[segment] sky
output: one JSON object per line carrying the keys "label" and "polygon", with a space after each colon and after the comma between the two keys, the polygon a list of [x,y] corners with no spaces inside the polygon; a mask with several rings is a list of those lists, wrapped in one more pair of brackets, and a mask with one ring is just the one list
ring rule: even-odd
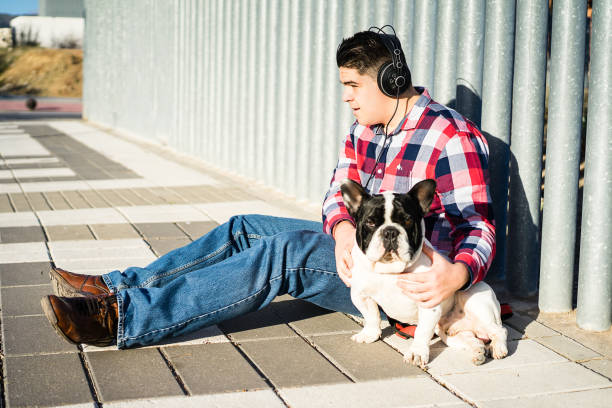
{"label": "sky", "polygon": [[31,14],[38,14],[38,0],[0,0],[0,13],[16,15]]}

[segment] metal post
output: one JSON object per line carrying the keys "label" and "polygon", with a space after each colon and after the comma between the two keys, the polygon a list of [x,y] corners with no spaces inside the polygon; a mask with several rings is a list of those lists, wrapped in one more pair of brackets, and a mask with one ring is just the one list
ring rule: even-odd
{"label": "metal post", "polygon": [[610,35],[612,31],[612,8],[607,0],[595,0],[593,4],[590,72],[584,185],[578,296],[577,325],[586,330],[603,331],[609,329],[612,321],[612,208],[611,202],[612,192],[612,144],[610,140],[612,133],[612,110],[609,99],[612,92],[612,39]]}
{"label": "metal post", "polygon": [[515,3],[507,0],[487,0],[486,10],[485,36],[482,97],[482,113],[481,128],[488,141],[490,153],[489,168],[491,192],[496,225],[496,254],[491,269],[488,274],[488,278],[501,279],[505,276],[507,215],[510,144],[510,138],[512,103],[512,88],[514,49]]}
{"label": "metal post", "polygon": [[553,5],[553,14],[551,39],[550,92],[548,101],[548,124],[546,154],[546,165],[542,230],[542,245],[540,267],[539,307],[542,312],[566,312],[572,310],[572,294],[575,244],[576,238],[577,193],[579,174],[582,116],[584,88],[585,25],[587,4],[582,0],[556,0]]}
{"label": "metal post", "polygon": [[517,11],[512,113],[509,217],[508,237],[507,285],[512,294],[522,296],[530,296],[536,294],[539,268],[539,235],[542,145],[545,99],[546,58],[548,15],[548,0],[517,0]]}
{"label": "metal post", "polygon": [[433,73],[435,49],[436,16],[437,0],[430,1],[419,1],[415,2],[415,8],[414,41],[412,61],[412,81],[415,86],[423,86],[433,93]]}
{"label": "metal post", "polygon": [[463,0],[461,4],[460,14],[462,24],[458,34],[457,69],[456,96],[456,109],[479,126],[481,120],[482,88],[482,72],[484,45],[485,0]]}
{"label": "metal post", "polygon": [[456,71],[457,49],[457,31],[458,25],[457,0],[439,0],[438,4],[436,41],[434,77],[435,100],[443,104],[447,104],[451,106],[455,105],[456,91]]}

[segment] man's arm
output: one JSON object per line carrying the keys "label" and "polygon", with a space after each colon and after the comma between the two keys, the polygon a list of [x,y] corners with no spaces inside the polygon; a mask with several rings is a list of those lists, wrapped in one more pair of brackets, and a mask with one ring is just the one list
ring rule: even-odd
{"label": "man's arm", "polygon": [[432,260],[432,267],[429,272],[418,274],[405,274],[398,280],[398,284],[406,294],[426,307],[433,307],[459,289],[466,289],[484,278],[493,258],[495,250],[495,231],[491,200],[488,187],[488,149],[485,139],[476,128],[472,128],[472,133],[456,135],[448,141],[436,164],[436,174],[437,188],[446,217],[451,226],[451,237],[453,241],[453,261],[449,262],[443,256],[426,247],[424,251]]}

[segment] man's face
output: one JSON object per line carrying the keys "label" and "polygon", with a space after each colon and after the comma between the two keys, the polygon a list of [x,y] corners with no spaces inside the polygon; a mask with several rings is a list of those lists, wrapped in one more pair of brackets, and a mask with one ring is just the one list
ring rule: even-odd
{"label": "man's face", "polygon": [[389,101],[395,102],[387,97],[379,90],[376,79],[368,75],[361,75],[356,69],[341,67],[339,69],[340,82],[343,84],[343,90],[342,97],[343,101],[348,103],[359,124],[364,125],[386,124],[390,115],[387,113]]}

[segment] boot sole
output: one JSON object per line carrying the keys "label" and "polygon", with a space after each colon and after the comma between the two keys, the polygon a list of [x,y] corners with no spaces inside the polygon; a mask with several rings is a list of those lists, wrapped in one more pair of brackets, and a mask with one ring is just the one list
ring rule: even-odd
{"label": "boot sole", "polygon": [[78,345],[79,343],[75,342],[66,336],[63,332],[59,327],[57,317],[47,295],[41,299],[41,306],[47,318],[54,329],[59,336],[63,338],[67,341],[72,344]]}

